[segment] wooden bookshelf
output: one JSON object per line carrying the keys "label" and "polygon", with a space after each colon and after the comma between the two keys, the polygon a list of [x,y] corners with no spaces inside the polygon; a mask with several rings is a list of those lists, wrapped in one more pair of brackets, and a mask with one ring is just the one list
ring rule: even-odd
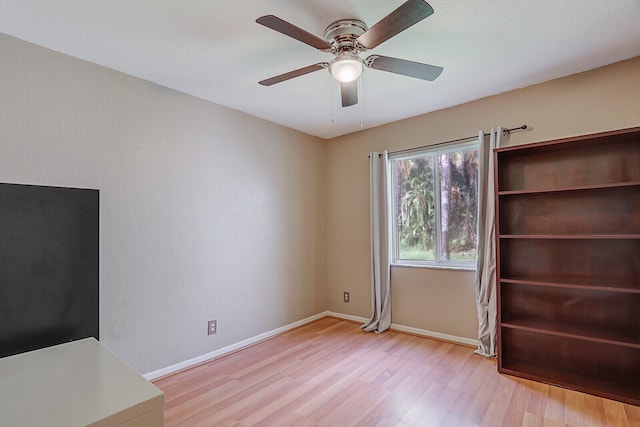
{"label": "wooden bookshelf", "polygon": [[496,217],[498,284],[498,368],[500,372],[554,384],[640,406],[640,127],[512,147],[495,149],[496,179]]}

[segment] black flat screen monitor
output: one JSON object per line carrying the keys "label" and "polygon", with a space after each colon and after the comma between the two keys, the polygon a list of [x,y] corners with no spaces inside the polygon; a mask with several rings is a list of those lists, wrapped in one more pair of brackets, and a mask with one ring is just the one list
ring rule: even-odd
{"label": "black flat screen monitor", "polygon": [[87,337],[99,338],[99,191],[95,190],[0,183],[0,358]]}

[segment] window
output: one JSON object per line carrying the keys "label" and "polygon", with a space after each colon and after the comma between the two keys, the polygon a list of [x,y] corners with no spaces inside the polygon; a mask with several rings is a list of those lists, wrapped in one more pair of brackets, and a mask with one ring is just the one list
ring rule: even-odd
{"label": "window", "polygon": [[475,267],[477,240],[478,149],[478,139],[469,142],[436,147],[409,154],[400,154],[390,157],[392,211],[393,221],[393,261],[397,264],[409,264]]}

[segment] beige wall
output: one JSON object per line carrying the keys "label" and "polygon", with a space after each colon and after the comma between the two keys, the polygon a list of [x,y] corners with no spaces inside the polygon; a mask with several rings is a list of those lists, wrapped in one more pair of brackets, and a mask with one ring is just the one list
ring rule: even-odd
{"label": "beige wall", "polygon": [[[529,124],[530,130],[512,133],[510,145],[597,132],[640,125],[640,57],[594,70],[514,91],[331,140],[327,150],[327,281],[329,310],[356,316],[368,317],[370,313],[369,236],[369,213],[368,152],[386,149],[391,151],[435,143],[477,134],[480,129],[488,130],[493,126],[514,127]],[[455,336],[476,339],[477,330],[473,273],[420,268],[392,267],[392,311],[393,323]],[[351,291],[351,304],[342,303],[342,291]]]}
{"label": "beige wall", "polygon": [[[196,357],[325,311],[324,206],[325,141],[101,67],[5,36],[0,34],[0,182],[26,183],[95,188],[101,191],[100,287],[100,341],[142,374]],[[218,321],[218,334],[208,337],[206,325],[211,318]]]}

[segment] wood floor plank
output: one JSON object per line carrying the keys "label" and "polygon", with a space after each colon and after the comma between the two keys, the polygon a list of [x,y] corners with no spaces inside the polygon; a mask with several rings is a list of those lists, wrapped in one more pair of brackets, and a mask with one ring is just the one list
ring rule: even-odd
{"label": "wood floor plank", "polygon": [[324,415],[318,421],[319,425],[337,426],[338,425],[357,425],[380,401],[384,400],[388,397],[389,392],[370,385],[362,384],[353,390],[345,389],[344,396],[337,396],[334,401],[328,401],[324,408]]}
{"label": "wood floor plank", "polygon": [[508,400],[507,406],[507,410],[502,420],[502,425],[509,425],[518,426],[522,425],[524,421],[524,417],[528,395],[528,390],[520,384],[524,381],[520,379],[515,379],[516,385],[511,396]]}
{"label": "wood floor plank", "polygon": [[203,426],[350,427],[432,426],[459,427],[483,426],[534,427],[558,426],[569,427],[640,426],[640,407],[497,373],[495,361],[474,354],[472,348],[394,331],[377,334],[363,332],[357,323],[329,317],[325,317],[247,348],[154,381],[165,393],[165,426]]}
{"label": "wood floor plank", "polygon": [[624,405],[626,417],[630,422],[631,424],[636,423],[639,427],[640,425],[640,406],[636,406],[627,404]]}

